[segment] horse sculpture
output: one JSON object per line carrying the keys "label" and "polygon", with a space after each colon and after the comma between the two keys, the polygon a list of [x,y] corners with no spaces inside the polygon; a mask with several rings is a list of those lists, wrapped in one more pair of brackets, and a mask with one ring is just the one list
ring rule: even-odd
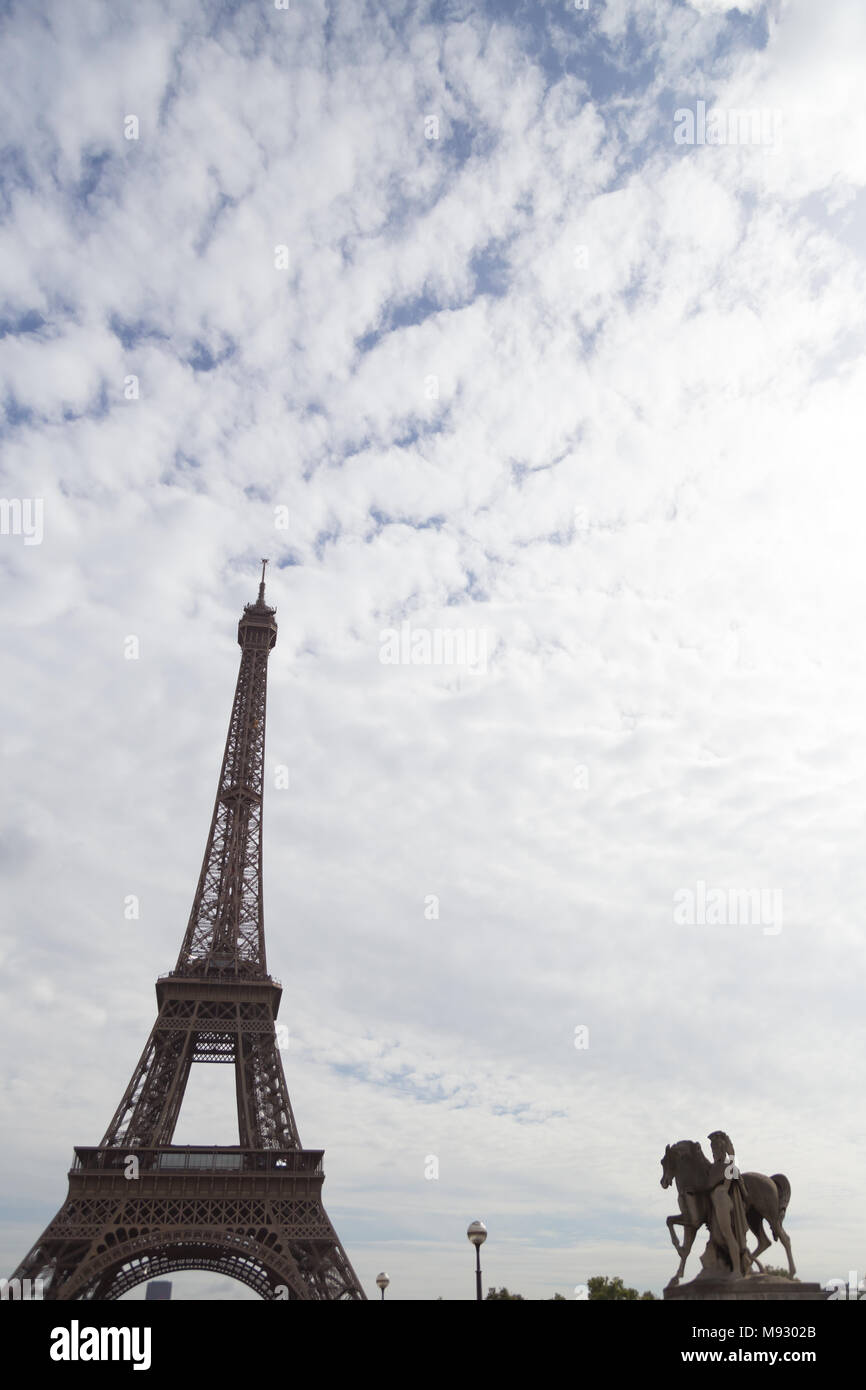
{"label": "horse sculpture", "polygon": [[[667,1287],[676,1286],[682,1277],[687,1259],[701,1225],[707,1224],[721,1276],[728,1272],[723,1263],[727,1259],[734,1275],[751,1273],[750,1267],[753,1262],[761,1274],[765,1271],[757,1258],[772,1244],[764,1229],[764,1221],[768,1221],[773,1239],[782,1243],[787,1255],[790,1276],[794,1278],[795,1270],[789,1238],[782,1225],[790,1198],[790,1184],[784,1174],[769,1176],[753,1172],[736,1174],[745,1207],[745,1219],[758,1241],[755,1251],[749,1252],[742,1237],[742,1251],[733,1243],[720,1237],[710,1192],[710,1171],[713,1167],[697,1142],[684,1140],[667,1146],[661,1162],[663,1170],[661,1185],[665,1189],[676,1183],[680,1214],[666,1218],[669,1232],[680,1259],[679,1268]],[[674,1229],[676,1225],[683,1225],[683,1242],[678,1242]]]}

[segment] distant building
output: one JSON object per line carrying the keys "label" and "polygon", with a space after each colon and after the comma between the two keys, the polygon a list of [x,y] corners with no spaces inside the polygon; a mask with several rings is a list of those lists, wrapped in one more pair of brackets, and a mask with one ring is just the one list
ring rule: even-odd
{"label": "distant building", "polygon": [[155,1280],[149,1282],[146,1287],[145,1298],[146,1301],[171,1301],[172,1281],[163,1281]]}

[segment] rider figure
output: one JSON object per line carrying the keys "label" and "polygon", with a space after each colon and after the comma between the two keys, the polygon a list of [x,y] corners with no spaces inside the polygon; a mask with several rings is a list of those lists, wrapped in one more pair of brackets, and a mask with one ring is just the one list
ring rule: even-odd
{"label": "rider figure", "polygon": [[747,1254],[745,1186],[734,1160],[734,1147],[728,1135],[722,1131],[715,1131],[708,1136],[714,1158],[707,1175],[707,1187],[714,1218],[712,1237],[715,1244],[730,1255],[735,1248],[739,1253],[739,1259],[733,1271],[736,1276],[748,1274],[751,1263]]}

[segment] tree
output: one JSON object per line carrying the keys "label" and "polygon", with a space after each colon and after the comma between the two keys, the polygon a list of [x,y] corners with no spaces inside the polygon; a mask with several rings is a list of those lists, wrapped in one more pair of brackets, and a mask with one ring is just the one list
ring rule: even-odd
{"label": "tree", "polygon": [[[589,1300],[648,1301],[656,1301],[652,1291],[646,1291],[641,1295],[635,1288],[626,1288],[621,1277],[610,1278],[603,1276],[596,1276],[588,1279]],[[511,1300],[525,1301],[522,1295],[510,1292],[505,1286],[499,1289],[492,1287],[488,1290],[485,1301]],[[544,1301],[568,1301],[565,1295],[557,1292],[552,1298]]]}
{"label": "tree", "polygon": [[649,1290],[640,1295],[635,1288],[626,1288],[621,1277],[593,1276],[588,1281],[589,1301],[655,1301],[655,1296]]}

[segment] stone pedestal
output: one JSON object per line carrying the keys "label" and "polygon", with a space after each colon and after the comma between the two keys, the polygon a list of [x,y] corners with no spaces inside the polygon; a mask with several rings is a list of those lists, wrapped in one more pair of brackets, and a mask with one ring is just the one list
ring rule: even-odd
{"label": "stone pedestal", "polygon": [[664,1301],[735,1301],[739,1302],[768,1301],[802,1302],[809,1301],[826,1301],[830,1295],[817,1283],[805,1283],[776,1276],[759,1274],[744,1278],[699,1276],[691,1282],[665,1288],[663,1295]]}

